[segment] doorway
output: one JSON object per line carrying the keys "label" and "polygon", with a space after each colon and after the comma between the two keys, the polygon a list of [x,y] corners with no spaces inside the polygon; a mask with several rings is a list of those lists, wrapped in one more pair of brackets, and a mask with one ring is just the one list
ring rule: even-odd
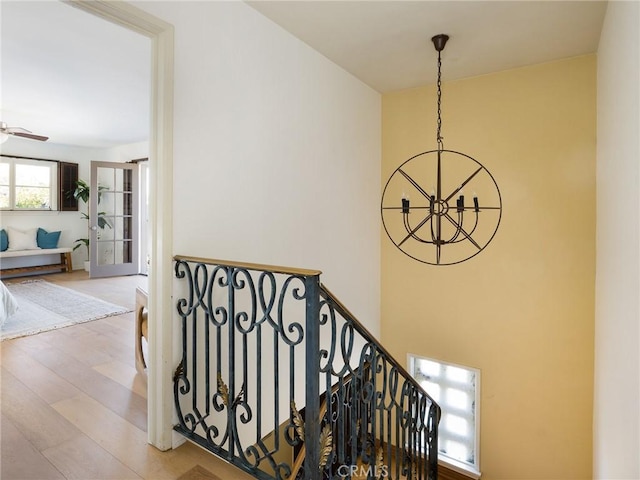
{"label": "doorway", "polygon": [[152,78],[151,119],[149,149],[150,246],[149,298],[148,365],[148,441],[162,451],[172,448],[172,420],[173,408],[171,383],[172,365],[172,324],[171,320],[172,264],[172,223],[173,189],[171,173],[173,169],[172,144],[173,130],[173,45],[174,37],[173,26],[139,9],[124,3],[80,0],[68,3],[84,11],[149,37],[152,44]]}

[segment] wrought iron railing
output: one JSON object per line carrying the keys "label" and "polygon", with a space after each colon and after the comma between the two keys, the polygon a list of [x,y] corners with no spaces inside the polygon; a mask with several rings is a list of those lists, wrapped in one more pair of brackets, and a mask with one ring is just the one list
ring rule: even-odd
{"label": "wrought iron railing", "polygon": [[259,479],[382,478],[437,479],[437,434],[440,408],[380,344],[319,281],[321,272],[178,256],[175,260],[177,311],[181,320],[181,359],[174,375],[174,392],[178,423],[174,430]]}

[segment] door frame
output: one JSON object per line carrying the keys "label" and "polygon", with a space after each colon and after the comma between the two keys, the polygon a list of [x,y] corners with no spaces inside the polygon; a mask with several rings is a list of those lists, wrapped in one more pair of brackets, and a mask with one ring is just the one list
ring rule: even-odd
{"label": "door frame", "polygon": [[161,450],[169,450],[172,446],[173,401],[172,376],[173,357],[172,344],[172,304],[173,224],[173,187],[171,173],[173,169],[173,103],[174,29],[172,25],[140,9],[126,3],[106,0],[61,0],[65,3],[146,36],[151,39],[151,113],[149,147],[149,166],[151,259],[149,276],[148,307],[150,321],[148,331],[148,442]]}
{"label": "door frame", "polygon": [[140,250],[139,267],[139,272],[144,275],[148,275],[149,271],[148,259],[150,252],[150,248],[148,243],[150,239],[149,230],[149,213],[148,194],[149,190],[148,179],[148,157],[143,160],[137,161],[139,167],[140,191],[139,215],[140,221],[139,236]]}

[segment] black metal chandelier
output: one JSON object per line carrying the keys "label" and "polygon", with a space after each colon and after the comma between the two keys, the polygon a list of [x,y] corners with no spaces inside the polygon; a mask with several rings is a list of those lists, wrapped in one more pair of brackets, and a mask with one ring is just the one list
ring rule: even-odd
{"label": "black metal chandelier", "polygon": [[[384,228],[391,241],[404,253],[415,260],[432,265],[450,265],[460,263],[473,257],[482,251],[495,236],[501,219],[502,201],[498,186],[490,172],[481,164],[469,155],[444,148],[442,133],[441,105],[442,101],[441,68],[441,53],[449,39],[448,35],[440,34],[432,38],[438,57],[437,98],[437,149],[418,154],[408,159],[393,172],[386,184],[382,194],[381,213]],[[465,192],[472,192],[472,203],[465,199]]]}

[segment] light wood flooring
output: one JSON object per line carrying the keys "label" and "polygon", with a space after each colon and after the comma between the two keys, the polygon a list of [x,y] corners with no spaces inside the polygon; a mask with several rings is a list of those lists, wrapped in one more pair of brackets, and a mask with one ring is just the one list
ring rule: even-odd
{"label": "light wood flooring", "polygon": [[[34,335],[1,342],[1,406],[0,477],[4,480],[38,480],[61,479],[96,480],[123,479],[176,479],[199,464],[222,479],[247,479],[251,477],[188,442],[170,452],[162,452],[147,444],[146,376],[137,373],[134,361],[134,321],[133,312]],[[84,271],[36,277],[133,309],[135,305],[135,287],[146,285],[147,277],[137,276],[90,280]]]}

